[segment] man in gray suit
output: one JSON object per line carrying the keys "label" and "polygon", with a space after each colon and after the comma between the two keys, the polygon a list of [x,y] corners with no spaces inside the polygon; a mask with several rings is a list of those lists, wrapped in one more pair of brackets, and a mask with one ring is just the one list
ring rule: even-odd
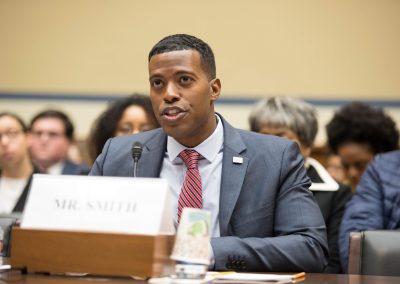
{"label": "man in gray suit", "polygon": [[[154,46],[149,55],[149,69],[150,95],[156,116],[163,128],[129,136],[109,139],[92,167],[91,175],[118,176],[132,176],[131,145],[138,140],[143,146],[143,152],[138,164],[138,177],[160,177],[168,179],[171,189],[175,213],[179,213],[185,189],[182,183],[196,184],[191,188],[200,188],[200,206],[192,205],[212,211],[212,233],[211,246],[215,262],[212,268],[216,270],[259,271],[296,271],[317,272],[322,271],[327,262],[328,252],[325,227],[321,213],[308,188],[311,183],[305,172],[303,159],[296,144],[282,138],[259,134],[233,128],[221,115],[215,113],[214,104],[220,94],[221,84],[216,75],[214,55],[208,45],[196,37],[180,34],[166,37]],[[194,165],[185,166],[183,152],[188,153],[187,149],[200,155],[194,164],[198,174],[187,175]]]}

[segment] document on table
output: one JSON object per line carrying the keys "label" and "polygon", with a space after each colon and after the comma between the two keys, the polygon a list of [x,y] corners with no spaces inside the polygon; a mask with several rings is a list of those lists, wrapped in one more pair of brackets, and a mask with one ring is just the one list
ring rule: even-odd
{"label": "document on table", "polygon": [[216,284],[232,284],[236,283],[241,284],[260,284],[275,283],[273,284],[282,283],[292,283],[299,282],[305,280],[305,273],[303,272],[295,274],[273,274],[251,273],[222,272],[207,272],[207,273],[204,279],[178,279],[173,275],[169,277],[155,278],[151,278],[147,283],[154,284],[185,284],[189,283],[194,284],[205,284],[209,283]]}
{"label": "document on table", "polygon": [[232,281],[237,281],[243,283],[254,282],[271,281],[275,281],[282,282],[299,280],[305,278],[305,272],[294,274],[272,274],[250,273],[223,272],[217,273],[210,272],[209,275],[213,277],[215,283],[232,283]]}

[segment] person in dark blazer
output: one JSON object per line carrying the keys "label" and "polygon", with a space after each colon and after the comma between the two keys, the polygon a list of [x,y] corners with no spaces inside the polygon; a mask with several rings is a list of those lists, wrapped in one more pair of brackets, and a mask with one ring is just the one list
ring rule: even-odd
{"label": "person in dark blazer", "polygon": [[35,115],[31,120],[29,133],[31,141],[30,146],[30,152],[33,162],[42,173],[69,175],[87,175],[89,171],[88,165],[78,164],[68,160],[68,151],[74,139],[73,136],[74,128],[72,122],[66,114],[57,110],[46,110]]}
{"label": "person in dark blazer", "polygon": [[283,96],[277,96],[259,101],[252,111],[250,117],[250,127],[252,131],[284,137],[293,141],[297,142],[305,159],[305,166],[312,183],[310,188],[320,208],[327,227],[328,241],[330,253],[330,257],[328,265],[324,270],[325,273],[342,273],[339,254],[338,241],[338,237],[340,224],[345,208],[346,203],[351,199],[352,195],[351,188],[342,184],[337,183],[329,174],[325,168],[316,160],[310,157],[310,156],[318,128],[318,124],[315,110],[313,106],[302,100]]}
{"label": "person in dark blazer", "polygon": [[106,142],[102,152],[93,165],[90,175],[117,176],[133,176],[131,149],[133,142],[140,141],[143,149],[137,170],[138,177],[159,177],[167,179],[171,188],[176,225],[182,193],[181,188],[184,180],[189,183],[193,180],[185,179],[187,170],[182,155],[199,153],[198,167],[201,183],[200,208],[210,210],[212,217],[212,232],[211,245],[214,262],[209,269],[222,270],[253,271],[296,271],[321,272],[326,263],[328,255],[325,226],[321,213],[308,188],[311,184],[304,167],[304,162],[296,143],[278,137],[263,135],[233,128],[222,116],[214,112],[214,103],[220,95],[221,83],[216,76],[214,56],[210,47],[200,39],[189,35],[179,34],[165,37],[153,47],[149,55],[150,96],[155,114],[162,128],[128,136],[112,138]]}

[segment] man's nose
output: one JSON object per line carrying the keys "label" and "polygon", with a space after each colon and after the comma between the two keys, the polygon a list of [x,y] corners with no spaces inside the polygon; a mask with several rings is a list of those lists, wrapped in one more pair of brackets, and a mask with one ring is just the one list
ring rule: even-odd
{"label": "man's nose", "polygon": [[167,87],[165,88],[164,97],[164,101],[169,102],[173,102],[179,100],[180,97],[179,94],[178,88],[172,83],[168,83]]}
{"label": "man's nose", "polygon": [[42,141],[46,141],[50,139],[50,135],[48,133],[42,132],[44,133],[40,133],[40,135],[38,137],[39,140]]}

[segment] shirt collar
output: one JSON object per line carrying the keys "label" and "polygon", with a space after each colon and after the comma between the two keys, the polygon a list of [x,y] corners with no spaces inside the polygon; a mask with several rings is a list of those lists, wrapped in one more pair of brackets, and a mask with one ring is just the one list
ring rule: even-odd
{"label": "shirt collar", "polygon": [[51,166],[47,169],[47,173],[49,174],[58,175],[62,174],[62,171],[64,167],[64,161],[61,161]]}
{"label": "shirt collar", "polygon": [[[219,116],[216,114],[217,126],[213,133],[204,141],[200,144],[193,148],[192,149],[196,150],[203,157],[210,162],[214,160],[219,152],[223,146],[223,137],[224,133],[223,126],[222,122]],[[171,162],[176,162],[176,158],[177,158],[180,152],[188,148],[181,144],[172,137],[168,135],[167,142],[167,151],[168,157]]]}

